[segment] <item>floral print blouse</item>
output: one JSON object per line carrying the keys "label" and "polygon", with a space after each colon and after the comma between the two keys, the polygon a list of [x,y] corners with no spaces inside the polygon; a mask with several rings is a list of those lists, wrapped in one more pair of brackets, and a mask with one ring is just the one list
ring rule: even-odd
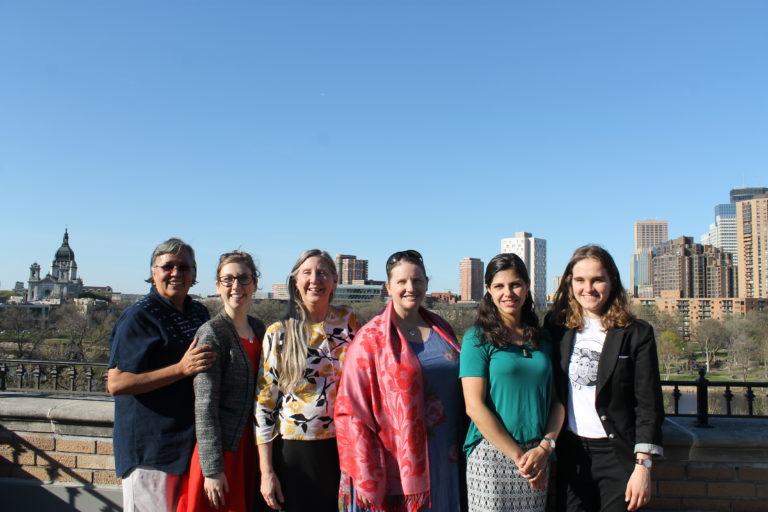
{"label": "floral print blouse", "polygon": [[292,393],[286,394],[279,390],[278,383],[277,353],[282,349],[285,333],[283,322],[276,322],[267,329],[263,342],[262,363],[259,372],[255,410],[257,444],[272,442],[278,435],[287,440],[318,440],[334,438],[336,434],[333,419],[336,394],[342,366],[348,346],[359,327],[358,320],[349,306],[331,307],[324,321],[309,325],[308,358],[303,380]]}

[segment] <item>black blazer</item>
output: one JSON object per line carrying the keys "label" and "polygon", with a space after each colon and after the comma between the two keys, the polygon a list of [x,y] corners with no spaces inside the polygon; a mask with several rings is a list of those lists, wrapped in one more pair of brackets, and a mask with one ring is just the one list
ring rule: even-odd
{"label": "black blazer", "polygon": [[[629,465],[634,463],[636,451],[657,454],[662,454],[662,436],[661,427],[664,417],[656,344],[652,327],[645,321],[635,320],[626,328],[608,329],[598,365],[595,408],[619,460]],[[569,398],[569,382],[568,371],[576,330],[553,325],[548,317],[545,325],[553,339],[553,366],[556,388],[563,405]]]}

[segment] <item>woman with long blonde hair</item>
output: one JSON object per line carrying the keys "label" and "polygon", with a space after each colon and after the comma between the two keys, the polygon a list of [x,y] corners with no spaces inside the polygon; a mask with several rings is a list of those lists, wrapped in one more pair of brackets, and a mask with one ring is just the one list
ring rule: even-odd
{"label": "woman with long blonde hair", "polygon": [[331,303],[338,279],[334,261],[327,252],[315,248],[304,252],[295,263],[288,278],[289,304],[284,318],[267,328],[262,351],[262,364],[258,380],[256,404],[256,433],[261,474],[260,491],[270,508],[288,511],[336,511],[340,474],[333,417],[337,386],[346,352],[359,323],[350,307],[334,307]]}

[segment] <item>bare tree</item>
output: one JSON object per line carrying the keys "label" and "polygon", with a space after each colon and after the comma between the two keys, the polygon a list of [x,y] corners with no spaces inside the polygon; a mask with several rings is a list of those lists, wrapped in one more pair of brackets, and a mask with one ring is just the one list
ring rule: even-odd
{"label": "bare tree", "polygon": [[673,330],[666,330],[659,334],[657,348],[659,359],[664,367],[666,375],[665,379],[669,379],[672,368],[678,363],[683,352],[683,343],[679,334]]}
{"label": "bare tree", "polygon": [[744,318],[730,319],[727,324],[727,329],[729,333],[729,356],[731,368],[736,371],[740,371],[743,380],[747,380],[749,371],[752,367],[755,353],[755,341],[752,336],[749,328],[748,321]]}
{"label": "bare tree", "polygon": [[753,338],[756,350],[756,355],[762,368],[764,380],[768,380],[768,312],[757,312],[753,311],[748,313],[745,317],[748,323],[751,334]]}
{"label": "bare tree", "polygon": [[449,322],[458,338],[462,338],[467,329],[473,325],[477,316],[477,308],[473,307],[469,308],[465,306],[446,304],[441,304],[434,308],[435,312]]}
{"label": "bare tree", "polygon": [[86,357],[84,343],[89,332],[89,322],[85,313],[80,310],[75,304],[70,303],[61,306],[52,312],[50,318],[54,332],[57,337],[65,338],[67,343],[62,353],[56,354],[57,357],[61,357],[67,360],[78,361],[85,361]]}
{"label": "bare tree", "polygon": [[249,311],[249,314],[259,319],[267,326],[280,320],[284,314],[287,307],[286,302],[272,299],[265,299],[252,304]]}
{"label": "bare tree", "polygon": [[725,349],[729,344],[729,334],[722,323],[713,319],[706,319],[701,322],[698,327],[695,334],[695,338],[705,358],[706,369],[708,373],[717,356],[718,352]]}
{"label": "bare tree", "polygon": [[35,353],[44,336],[44,330],[41,325],[41,321],[35,317],[29,309],[21,307],[5,307],[0,312],[0,340],[12,343],[14,347],[14,357],[21,359],[32,357]]}
{"label": "bare tree", "polygon": [[375,316],[383,311],[386,304],[382,299],[378,299],[368,302],[361,302],[352,304],[356,315],[361,325],[365,324]]}

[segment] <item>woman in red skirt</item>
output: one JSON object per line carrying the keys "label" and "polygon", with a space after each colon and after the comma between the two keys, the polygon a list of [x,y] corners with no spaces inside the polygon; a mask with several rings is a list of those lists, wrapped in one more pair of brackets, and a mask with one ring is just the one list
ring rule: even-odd
{"label": "woman in red skirt", "polygon": [[198,330],[196,337],[198,345],[210,345],[217,357],[211,367],[194,378],[195,404],[195,421],[197,442],[177,512],[223,511],[242,512],[264,509],[264,505],[256,490],[258,480],[258,458],[253,432],[253,400],[260,353],[261,342],[265,329],[261,321],[247,315],[257,283],[259,273],[250,255],[239,250],[221,255],[217,270],[216,286],[223,305],[222,311]]}

